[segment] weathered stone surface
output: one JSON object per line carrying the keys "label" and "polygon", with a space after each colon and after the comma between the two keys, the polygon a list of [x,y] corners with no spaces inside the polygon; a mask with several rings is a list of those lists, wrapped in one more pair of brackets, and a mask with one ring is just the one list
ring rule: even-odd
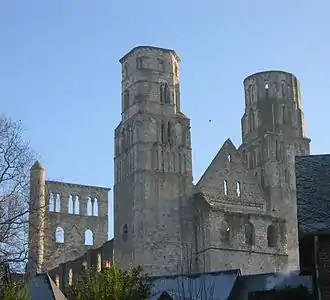
{"label": "weathered stone surface", "polygon": [[[31,178],[30,185],[32,202],[38,203],[42,207],[43,214],[31,215],[29,219],[30,226],[30,233],[29,240],[31,240],[30,255],[28,267],[28,271],[31,272],[37,267],[39,271],[52,269],[56,267],[60,264],[77,258],[83,255],[87,250],[99,247],[108,240],[108,193],[110,189],[106,188],[74,184],[45,180],[45,170],[41,168],[31,170]],[[95,208],[94,215],[88,215],[87,204],[89,197],[94,200],[97,199],[97,206],[95,203]],[[64,230],[64,242],[60,243],[56,242],[56,229],[60,227]],[[72,204],[71,207],[72,211],[69,211],[69,196],[71,195],[74,202],[78,196],[79,206],[74,213]],[[85,245],[85,231],[91,229],[93,241],[92,245]],[[59,195],[60,205],[56,204],[56,195]],[[37,248],[37,258],[34,254]],[[37,227],[33,226],[37,223]]]}
{"label": "weathered stone surface", "polygon": [[[309,153],[309,139],[305,137],[298,79],[292,74],[280,71],[272,71],[253,74],[244,80],[246,108],[242,119],[242,145],[237,149],[228,139],[196,186],[192,185],[190,131],[189,119],[183,115],[180,109],[180,98],[177,55],[171,50],[146,46],[134,48],[121,59],[123,73],[122,80],[123,103],[122,120],[115,132],[115,163],[116,177],[114,189],[115,213],[115,257],[124,267],[130,263],[141,264],[151,275],[157,275],[176,272],[178,263],[182,264],[187,256],[192,256],[190,269],[196,271],[240,268],[243,273],[273,272],[290,268],[295,269],[299,266],[296,195],[294,163],[295,156]],[[247,245],[245,228],[253,228],[253,245]],[[162,95],[162,85],[166,82],[170,95],[168,99]],[[267,243],[272,229],[276,245]],[[223,226],[228,226],[228,232],[223,232]],[[129,232],[122,232],[126,225]],[[167,131],[169,121],[171,131]]]}

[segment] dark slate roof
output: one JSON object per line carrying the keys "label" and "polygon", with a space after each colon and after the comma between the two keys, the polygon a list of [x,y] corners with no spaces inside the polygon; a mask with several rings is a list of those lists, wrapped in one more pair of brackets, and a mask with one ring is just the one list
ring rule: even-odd
{"label": "dark slate roof", "polygon": [[28,279],[28,283],[30,298],[31,296],[31,300],[67,300],[67,299],[62,293],[53,281],[49,276],[48,274],[38,274]]}
{"label": "dark slate roof", "polygon": [[330,229],[330,155],[313,155],[309,156],[302,156],[296,157],[296,176],[297,194],[298,214],[299,234],[325,233],[329,233]]}
{"label": "dark slate roof", "polygon": [[292,272],[272,273],[252,275],[248,275],[240,276],[237,281],[231,294],[229,300],[248,300],[248,295],[250,292],[274,290],[282,288],[286,286],[297,286],[302,285],[306,287],[312,292],[312,277],[299,275],[299,271],[294,271]]}
{"label": "dark slate roof", "polygon": [[188,275],[184,275],[153,277],[153,284],[151,300],[157,300],[163,292],[168,293],[174,300],[179,299],[188,299],[203,300],[208,299],[227,300],[237,279],[240,274],[240,270],[231,270],[227,271],[221,271],[206,273]]}

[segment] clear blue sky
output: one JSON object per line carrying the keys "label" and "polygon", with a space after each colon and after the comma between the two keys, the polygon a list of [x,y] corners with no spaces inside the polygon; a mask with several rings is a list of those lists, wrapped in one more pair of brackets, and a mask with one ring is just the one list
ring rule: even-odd
{"label": "clear blue sky", "polygon": [[316,1],[302,0],[298,1],[278,0],[273,2],[237,0],[229,1],[210,0],[198,1],[160,1],[142,0],[138,1],[100,0],[33,0],[25,1],[12,0],[0,2],[0,88],[1,112],[22,121],[26,129],[26,136],[38,153],[50,179],[77,183],[113,187],[113,141],[114,129],[120,121],[120,92],[121,70],[118,60],[134,46],[146,44],[175,49],[182,60],[180,71],[181,81],[182,111],[192,119],[193,166],[194,180],[199,178],[225,140],[230,137],[237,146],[241,142],[240,125],[244,102],[242,82],[245,77],[254,72],[270,69],[280,69],[295,73],[301,82],[303,106],[308,136],[312,138],[312,154],[329,152],[330,75],[330,0]]}

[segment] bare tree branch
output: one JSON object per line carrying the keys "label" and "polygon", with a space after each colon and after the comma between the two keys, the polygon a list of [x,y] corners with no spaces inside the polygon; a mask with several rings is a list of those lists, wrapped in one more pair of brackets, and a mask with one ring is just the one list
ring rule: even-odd
{"label": "bare tree branch", "polygon": [[0,266],[9,263],[12,267],[16,267],[20,264],[25,263],[27,258],[27,236],[29,207],[29,171],[34,159],[34,155],[28,143],[24,140],[22,124],[12,120],[3,115],[0,118]]}

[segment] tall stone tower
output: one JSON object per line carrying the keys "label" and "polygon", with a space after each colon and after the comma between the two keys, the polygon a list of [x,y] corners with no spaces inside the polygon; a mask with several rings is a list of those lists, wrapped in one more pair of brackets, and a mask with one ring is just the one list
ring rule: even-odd
{"label": "tall stone tower", "polygon": [[45,198],[45,170],[38,161],[30,168],[30,191],[29,214],[29,257],[27,267],[27,273],[32,275],[36,273],[41,272],[44,260],[44,238],[45,216],[46,205]]}
{"label": "tall stone tower", "polygon": [[176,272],[177,264],[181,257],[181,250],[184,225],[184,212],[192,187],[190,120],[180,111],[179,58],[173,50],[164,49],[147,46],[141,46],[133,49],[120,60],[122,67],[122,103],[121,122],[115,130],[115,181],[114,190],[115,258],[121,267],[125,267],[129,264],[140,265],[151,275]]}
{"label": "tall stone tower", "polygon": [[267,211],[275,217],[285,218],[286,222],[286,232],[288,260],[289,268],[298,269],[299,267],[296,191],[295,168],[295,156],[310,154],[309,146],[310,140],[305,135],[299,83],[296,77],[292,74],[280,71],[268,71],[251,75],[244,80],[245,98],[245,112],[242,118],[242,157],[246,161],[253,176],[258,176],[261,184],[267,194]]}

